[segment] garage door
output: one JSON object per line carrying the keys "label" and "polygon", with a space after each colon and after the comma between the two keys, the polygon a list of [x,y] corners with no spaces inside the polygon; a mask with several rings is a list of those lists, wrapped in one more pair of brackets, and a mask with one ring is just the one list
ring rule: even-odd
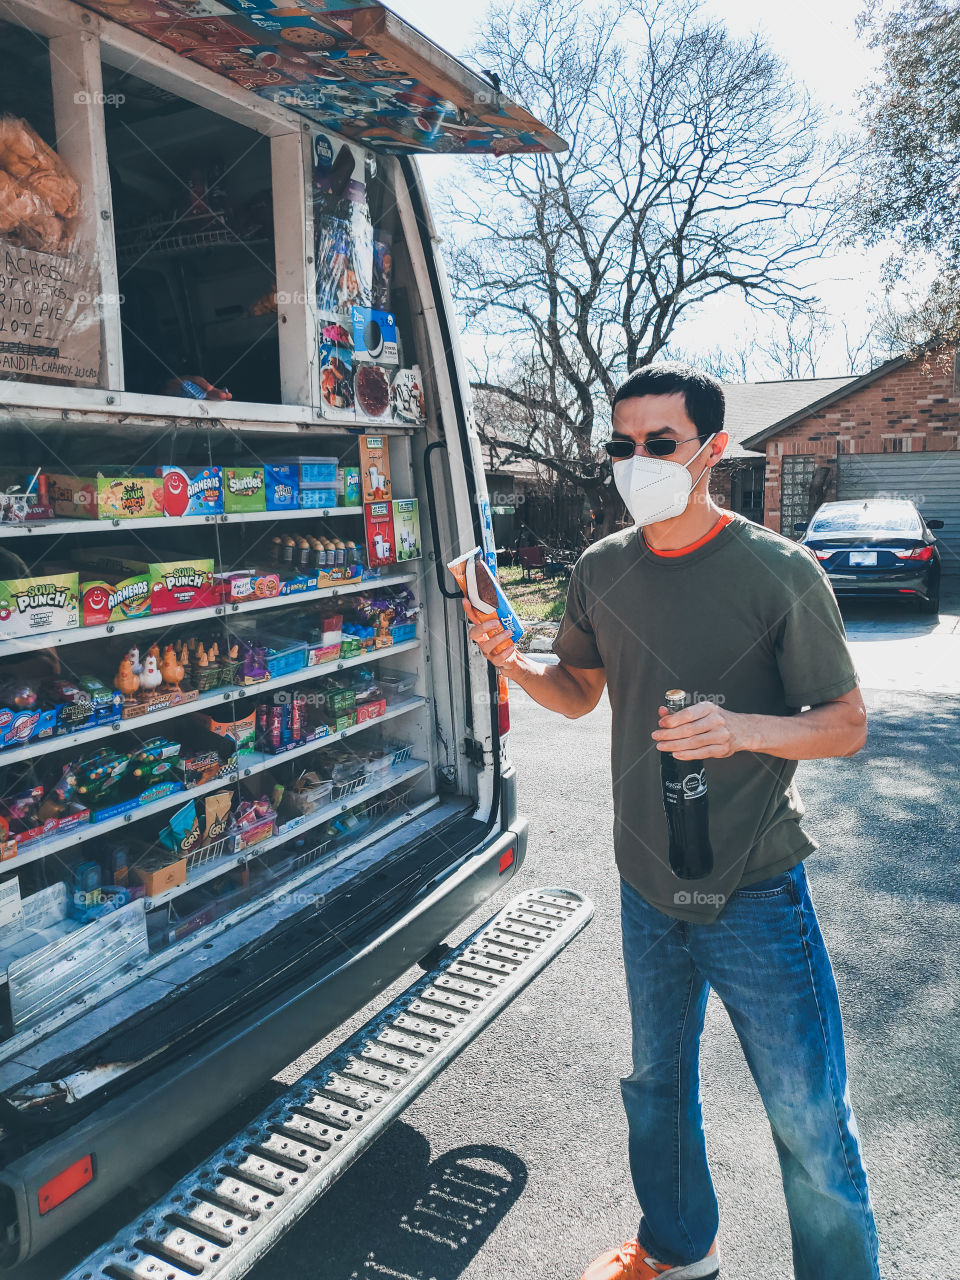
{"label": "garage door", "polygon": [[944,575],[960,578],[960,452],[938,452],[907,454],[883,454],[843,455],[839,456],[838,497],[842,499],[877,497],[904,498],[914,502],[925,517],[943,519],[945,528],[938,533]]}

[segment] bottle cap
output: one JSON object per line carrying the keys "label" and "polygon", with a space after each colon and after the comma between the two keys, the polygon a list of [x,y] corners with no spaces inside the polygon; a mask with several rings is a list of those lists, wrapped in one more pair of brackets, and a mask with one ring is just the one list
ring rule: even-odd
{"label": "bottle cap", "polygon": [[677,711],[686,707],[687,695],[684,690],[676,689],[671,689],[666,692],[665,697],[665,704],[669,712]]}

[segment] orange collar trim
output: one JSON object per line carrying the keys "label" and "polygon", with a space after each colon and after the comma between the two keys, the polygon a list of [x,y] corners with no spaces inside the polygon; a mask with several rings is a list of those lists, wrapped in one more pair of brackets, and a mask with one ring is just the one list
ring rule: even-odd
{"label": "orange collar trim", "polygon": [[696,541],[682,548],[677,549],[663,550],[651,547],[644,536],[644,544],[651,553],[659,557],[670,558],[681,557],[690,553],[704,545],[718,535],[722,529],[734,519],[733,513],[729,511],[724,511],[715,524],[709,531]]}

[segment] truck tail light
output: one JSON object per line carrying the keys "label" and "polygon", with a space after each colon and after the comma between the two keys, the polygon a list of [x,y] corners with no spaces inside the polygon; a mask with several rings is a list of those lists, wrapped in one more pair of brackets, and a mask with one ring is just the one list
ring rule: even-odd
{"label": "truck tail light", "polygon": [[503,673],[498,671],[497,676],[498,729],[499,734],[502,738],[510,729],[509,690],[509,683]]}
{"label": "truck tail light", "polygon": [[515,852],[512,846],[501,854],[499,861],[499,874],[503,874],[509,867],[513,865],[515,857]]}
{"label": "truck tail light", "polygon": [[931,546],[924,546],[908,550],[898,550],[893,553],[899,558],[920,561],[929,561],[933,558],[934,548]]}
{"label": "truck tail light", "polygon": [[93,1179],[93,1166],[92,1155],[88,1154],[65,1169],[41,1186],[38,1191],[38,1208],[41,1215],[52,1210]]}

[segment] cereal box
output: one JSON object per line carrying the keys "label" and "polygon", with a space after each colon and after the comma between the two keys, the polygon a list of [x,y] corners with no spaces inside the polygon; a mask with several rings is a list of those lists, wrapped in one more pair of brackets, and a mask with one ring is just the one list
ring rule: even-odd
{"label": "cereal box", "polygon": [[77,573],[60,571],[45,573],[38,568],[31,577],[0,581],[0,639],[4,640],[39,633],[79,627],[79,608],[78,603],[79,585]]}
{"label": "cereal box", "polygon": [[163,478],[141,475],[114,476],[99,474],[90,478],[51,473],[48,478],[49,490],[56,515],[62,517],[109,520],[131,519],[145,517],[159,517],[163,515]]}
{"label": "cereal box", "polygon": [[262,511],[266,511],[266,488],[264,467],[223,467],[223,485],[224,511],[229,514]]}

